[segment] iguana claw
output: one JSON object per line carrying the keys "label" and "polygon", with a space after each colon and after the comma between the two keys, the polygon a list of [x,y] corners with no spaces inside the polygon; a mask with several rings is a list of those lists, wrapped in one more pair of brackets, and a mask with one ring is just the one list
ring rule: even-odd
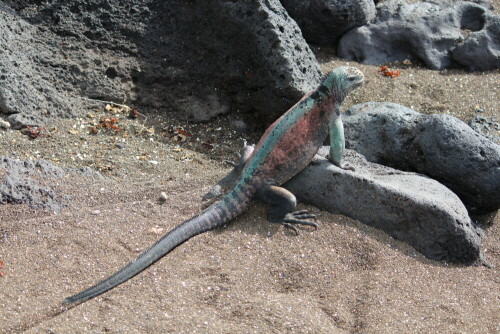
{"label": "iguana claw", "polygon": [[355,167],[348,163],[339,163],[331,159],[330,160],[330,155],[328,155],[327,158],[331,163],[340,168],[346,170],[355,171]]}
{"label": "iguana claw", "polygon": [[340,164],[339,168],[346,170],[355,171],[355,167],[351,165],[348,163],[342,163],[344,164]]}
{"label": "iguana claw", "polygon": [[317,229],[318,224],[305,219],[315,219],[316,215],[307,213],[307,210],[301,210],[291,213],[287,213],[281,222],[278,222],[286,228],[293,230],[297,235],[299,234],[298,230],[293,224],[311,226]]}

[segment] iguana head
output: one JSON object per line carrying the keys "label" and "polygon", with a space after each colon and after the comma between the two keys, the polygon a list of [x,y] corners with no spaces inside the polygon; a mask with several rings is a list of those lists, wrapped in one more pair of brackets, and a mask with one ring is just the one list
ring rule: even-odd
{"label": "iguana head", "polygon": [[326,87],[329,91],[336,95],[337,99],[342,99],[347,96],[349,92],[358,87],[362,84],[364,80],[364,76],[362,72],[358,69],[354,67],[340,66],[331,71],[325,75],[321,85]]}

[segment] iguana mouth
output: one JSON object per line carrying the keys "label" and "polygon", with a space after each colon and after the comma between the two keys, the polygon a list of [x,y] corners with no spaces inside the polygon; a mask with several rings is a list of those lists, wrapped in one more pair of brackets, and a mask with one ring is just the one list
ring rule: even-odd
{"label": "iguana mouth", "polygon": [[349,67],[347,71],[351,77],[355,77],[357,80],[352,83],[352,87],[355,88],[360,86],[364,81],[364,74],[358,69],[354,67]]}
{"label": "iguana mouth", "polygon": [[360,80],[354,84],[353,85],[352,87],[353,89],[358,87],[361,86],[364,81],[362,78],[361,80]]}
{"label": "iguana mouth", "polygon": [[356,88],[360,86],[361,86],[364,81],[364,78],[361,78],[352,84],[352,88]]}
{"label": "iguana mouth", "polygon": [[362,80],[364,79],[364,75],[358,68],[352,67],[348,67],[347,72],[352,75],[354,75],[358,77]]}

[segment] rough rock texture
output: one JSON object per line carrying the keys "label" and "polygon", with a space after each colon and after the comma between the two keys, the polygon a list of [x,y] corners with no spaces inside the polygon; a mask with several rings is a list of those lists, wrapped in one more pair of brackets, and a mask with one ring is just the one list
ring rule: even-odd
{"label": "rough rock texture", "polygon": [[488,118],[476,115],[469,120],[468,124],[472,129],[485,137],[495,143],[500,145],[500,123],[497,122],[495,118]]}
{"label": "rough rock texture", "polygon": [[53,70],[50,66],[53,58],[58,59],[57,48],[47,43],[45,46],[38,44],[37,29],[18,17],[14,13],[3,6],[0,6],[0,55],[0,112],[12,115],[6,118],[13,128],[18,128],[22,125],[34,125],[40,122],[43,116],[49,113],[55,116],[68,116],[72,114],[74,99],[68,98],[60,88],[54,86],[51,79]]}
{"label": "rough rock texture", "polygon": [[469,15],[479,18],[478,22],[472,21],[473,25],[465,28],[472,31],[465,41],[456,47],[453,51],[453,59],[457,62],[465,66],[471,70],[487,70],[500,68],[500,17],[492,15],[486,12],[481,13],[482,9],[473,6]]}
{"label": "rough rock texture", "polygon": [[88,167],[76,169],[63,169],[43,159],[35,161],[27,160],[18,160],[3,156],[0,156],[0,204],[25,204],[34,208],[40,208],[52,211],[59,211],[70,204],[71,200],[69,196],[60,194],[49,186],[47,186],[47,180],[52,179],[59,179],[70,173],[72,178],[75,175],[96,180],[103,180],[103,176],[98,172]]}
{"label": "rough rock texture", "polygon": [[[229,2],[220,0],[211,2],[148,1],[132,0],[125,4],[109,0],[59,0],[43,2],[36,0],[19,1],[3,1],[12,11],[4,5],[0,8],[0,45],[5,51],[1,54],[0,73],[6,79],[0,80],[0,108],[2,113],[13,114],[9,119],[14,127],[39,122],[39,118],[46,116],[42,111],[69,116],[80,111],[73,107],[75,100],[80,105],[85,102],[79,96],[176,111],[190,119],[202,121],[233,109],[250,110],[273,119],[293,104],[316,84],[320,76],[317,61],[302,37],[299,28],[278,1]],[[200,113],[192,111],[202,106]],[[7,86],[14,79],[15,85]]]}
{"label": "rough rock texture", "polygon": [[363,154],[367,160],[403,170],[414,171],[425,174],[441,182],[457,194],[473,213],[483,213],[497,210],[500,206],[500,146],[478,134],[463,122],[451,116],[439,114],[425,115],[393,103],[364,103],[349,108],[343,118],[345,127],[346,147]]}
{"label": "rough rock texture", "polygon": [[19,174],[31,175],[38,174],[44,178],[58,178],[64,175],[64,170],[59,167],[54,165],[47,161],[43,159],[41,159],[35,162],[30,160],[21,161],[2,156],[0,156],[0,168],[8,170],[6,172],[14,171]]}
{"label": "rough rock texture", "polygon": [[6,157],[0,156],[0,177],[4,171],[3,179],[0,184],[0,204],[26,204],[32,207],[36,207],[54,211],[59,211],[63,208],[68,205],[69,198],[64,196],[60,196],[51,188],[43,185],[43,180],[49,178],[58,178],[65,174],[64,170],[42,159],[35,162],[29,160],[23,161],[16,160]]}
{"label": "rough rock texture", "polygon": [[331,0],[315,0],[311,1],[289,0],[281,0],[281,2],[289,14],[297,23],[301,29],[304,37],[309,43],[318,44],[335,44],[345,32],[355,27],[362,26],[375,17],[375,5],[373,0],[351,0],[347,1]]}
{"label": "rough rock texture", "polygon": [[440,0],[423,0],[426,2],[439,5],[443,7],[449,7],[453,6],[457,4],[457,2],[466,2],[479,5],[489,10],[493,10],[495,9],[492,3],[492,0]]}
{"label": "rough rock texture", "polygon": [[452,2],[447,1],[421,2],[407,4],[400,0],[388,0],[378,5],[376,19],[368,24],[350,31],[343,36],[339,42],[338,51],[339,56],[367,64],[380,64],[407,59],[423,61],[428,68],[435,69],[440,69],[458,66],[464,66],[470,70],[480,69],[484,70],[498,68],[499,64],[498,17],[493,15],[486,8],[474,3],[462,1]]}
{"label": "rough rock texture", "polygon": [[359,220],[364,223],[383,230],[396,239],[404,241],[426,256],[432,259],[471,264],[480,259],[481,230],[474,225],[460,199],[452,192],[438,182],[418,174],[399,171],[391,168],[367,162],[359,153],[348,150],[344,160],[356,168],[355,172],[347,171],[337,167],[324,158],[328,153],[328,147],[323,147],[316,157],[316,161],[287,183],[285,187],[295,194],[298,200],[334,213],[340,213]]}

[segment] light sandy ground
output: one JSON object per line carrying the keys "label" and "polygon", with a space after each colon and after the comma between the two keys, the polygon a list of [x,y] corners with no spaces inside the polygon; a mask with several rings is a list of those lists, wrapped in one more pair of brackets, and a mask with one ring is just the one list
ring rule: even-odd
{"label": "light sandy ground", "polygon": [[[500,220],[498,216],[487,230],[482,250],[493,268],[452,266],[426,259],[404,244],[346,217],[330,214],[309,206],[298,205],[319,215],[319,230],[304,228],[298,237],[265,220],[265,206],[258,203],[228,226],[191,239],[141,274],[106,294],[71,308],[61,307],[62,300],[114,272],[169,230],[201,209],[201,196],[230,168],[223,162],[242,146],[242,137],[255,141],[255,135],[234,133],[229,124],[240,115],[233,115],[205,125],[184,124],[171,118],[149,119],[147,124],[155,124],[155,134],[140,130],[139,121],[126,120],[118,113],[120,132],[103,131],[89,136],[87,123],[95,121],[101,114],[74,121],[63,121],[48,127],[50,134],[31,140],[17,131],[0,131],[0,155],[21,158],[45,158],[63,167],[89,166],[102,172],[104,179],[80,177],[70,174],[46,182],[61,193],[72,196],[72,206],[56,214],[19,205],[0,205],[0,259],[4,264],[0,278],[0,333],[208,333],[496,333],[500,332]],[[447,112],[467,121],[477,108],[485,109],[485,117],[499,115],[498,72],[468,74],[458,71],[435,72],[413,66],[393,65],[403,71],[397,79],[382,78],[374,66],[359,66],[368,77],[367,83],[346,102],[346,106],[363,101],[396,101],[421,112]],[[162,135],[162,127],[183,125],[192,135],[186,142],[178,143]],[[157,200],[162,190],[169,196],[164,205]],[[324,66],[329,67],[346,63],[335,61]],[[122,142],[126,148],[117,149],[116,142]]]}

